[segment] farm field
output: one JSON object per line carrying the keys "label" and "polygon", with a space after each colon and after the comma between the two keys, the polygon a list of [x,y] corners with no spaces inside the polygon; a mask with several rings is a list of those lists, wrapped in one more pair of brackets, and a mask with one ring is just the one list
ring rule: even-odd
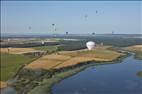
{"label": "farm field", "polygon": [[38,50],[31,48],[9,48],[9,51],[8,51],[8,48],[1,48],[0,51],[2,53],[8,53],[9,52],[10,54],[21,54],[31,52],[35,52],[40,51],[42,50]]}
{"label": "farm field", "polygon": [[48,0],[46,1],[42,0],[38,2],[34,0],[27,1],[29,0],[23,0],[21,3],[17,0],[1,0],[1,27],[0,50],[0,93],[3,94],[142,94],[142,45],[141,16],[142,8],[141,10],[142,0],[131,0],[134,2],[129,2],[129,0],[114,2],[116,0],[110,0],[107,2],[104,0],[88,0],[87,2],[83,0],[77,0],[71,1],[65,0],[58,0]]}
{"label": "farm field", "polygon": [[[117,58],[124,55],[123,53],[119,53],[118,49],[110,49],[118,46],[116,46],[111,44],[110,46],[106,46],[105,42],[104,41],[104,46],[101,46],[99,41],[99,44],[95,38],[96,44],[96,48],[90,51],[87,49],[85,44],[86,42],[86,40],[81,40],[81,38],[80,41],[64,40],[59,40],[59,45],[49,45],[51,46],[46,45],[34,46],[27,48],[11,48],[9,54],[8,53],[8,49],[6,48],[1,48],[1,58],[4,58],[2,63],[4,63],[0,65],[3,65],[1,69],[3,73],[1,77],[3,83],[1,83],[4,88],[7,87],[7,83],[6,82],[12,78],[14,78],[13,77],[21,66],[24,65],[24,66],[19,74],[16,74],[19,76],[18,80],[13,84],[15,85],[18,92],[23,90],[28,90],[26,87],[28,86],[33,87],[31,88],[38,86],[36,85],[42,83],[39,80],[39,79],[51,79],[51,83],[48,88],[50,93],[50,89],[52,85],[54,82],[54,78],[51,77],[54,76],[52,77],[56,76],[54,74],[55,71],[61,70],[61,71],[61,75],[63,70],[63,74],[61,78],[60,77],[56,77],[57,82],[65,77],[64,72],[67,73],[69,76],[75,73],[79,72],[81,67],[91,65],[94,63],[86,64],[86,62],[90,62],[93,61],[98,63],[96,64],[101,64],[101,62],[106,63],[104,62],[111,61],[119,59]],[[26,55],[22,55],[25,53],[34,52],[38,52],[36,51],[45,52],[43,56],[37,59],[35,58],[37,57],[30,57],[32,56],[28,54]],[[138,51],[140,46],[134,46],[133,49],[135,48],[135,52],[137,49]],[[41,76],[38,76],[37,77],[36,72],[40,72],[42,73]],[[72,72],[68,74],[68,70],[68,68],[70,72],[70,67],[71,68],[73,68],[73,69],[71,69]],[[83,66],[79,66],[75,67],[73,66],[80,65],[78,64],[83,65]],[[78,71],[74,71],[74,68],[75,68],[77,68]],[[8,62],[5,65],[4,61]],[[127,47],[124,48],[130,48],[131,46]],[[31,83],[31,79],[35,79],[32,81]],[[29,91],[33,89],[31,89],[29,88]],[[60,74],[60,73],[57,73],[57,75]],[[138,75],[141,75],[139,72]],[[50,78],[46,78],[46,76]],[[37,78],[33,77],[36,76]],[[33,94],[35,93],[36,94],[35,91]],[[44,70],[39,70],[42,69]],[[24,70],[25,68],[25,72]]]}
{"label": "farm field", "polygon": [[58,50],[58,47],[56,46],[40,46],[38,47],[32,47],[33,49],[38,50],[51,52],[54,52]]}
{"label": "farm field", "polygon": [[113,51],[106,49],[109,47],[105,46],[107,47],[97,47],[93,50],[91,51],[86,50],[70,51],[63,51],[49,55],[44,56],[37,60],[31,63],[26,66],[25,67],[25,68],[34,69],[60,69],[60,68],[72,66],[80,63],[92,61],[111,61],[116,59],[122,55],[123,55],[123,54]]}
{"label": "farm field", "polygon": [[124,48],[127,50],[135,53],[136,55],[134,56],[138,59],[142,59],[142,45],[133,45],[135,46],[131,46]]}
{"label": "farm field", "polygon": [[1,63],[0,61],[1,67],[0,71],[1,75],[1,81],[6,81],[12,78],[16,73],[21,66],[25,64],[30,62],[36,58],[31,56],[27,56],[16,54],[10,54],[1,52]]}

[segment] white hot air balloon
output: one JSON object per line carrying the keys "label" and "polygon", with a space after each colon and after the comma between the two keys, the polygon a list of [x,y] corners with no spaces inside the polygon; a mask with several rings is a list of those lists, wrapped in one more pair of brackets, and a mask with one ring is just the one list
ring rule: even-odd
{"label": "white hot air balloon", "polygon": [[88,41],[86,44],[86,45],[89,50],[93,50],[91,49],[95,48],[95,42],[91,41]]}
{"label": "white hot air balloon", "polygon": [[41,44],[44,45],[44,41],[42,41]]}

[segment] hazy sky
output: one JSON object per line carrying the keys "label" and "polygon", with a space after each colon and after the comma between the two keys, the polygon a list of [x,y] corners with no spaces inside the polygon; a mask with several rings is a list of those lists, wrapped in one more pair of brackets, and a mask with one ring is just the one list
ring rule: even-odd
{"label": "hazy sky", "polygon": [[[116,33],[127,33],[125,34],[132,33],[141,33],[142,27],[142,2],[140,1],[100,1],[102,2],[94,1],[42,1],[6,1],[8,2],[4,1],[1,4],[1,33],[24,34],[63,34],[67,32],[74,34],[78,33],[79,34],[83,34],[90,33],[94,32],[99,34],[106,33],[110,33],[113,31]],[[54,28],[51,24],[55,24],[57,30],[55,31],[54,32]]]}

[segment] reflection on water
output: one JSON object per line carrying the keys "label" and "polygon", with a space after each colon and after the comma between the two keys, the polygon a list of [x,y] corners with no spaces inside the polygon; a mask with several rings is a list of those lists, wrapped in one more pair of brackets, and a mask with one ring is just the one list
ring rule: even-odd
{"label": "reflection on water", "polygon": [[15,89],[11,87],[7,87],[7,88],[2,89],[0,94],[16,94],[16,90]]}
{"label": "reflection on water", "polygon": [[134,59],[133,56],[131,56],[127,58],[121,63],[114,64],[108,65],[102,65],[91,67],[79,73],[78,74],[68,78],[55,85],[52,89],[53,94],[142,94],[142,78],[137,76],[136,73],[141,70],[142,66],[142,61]]}

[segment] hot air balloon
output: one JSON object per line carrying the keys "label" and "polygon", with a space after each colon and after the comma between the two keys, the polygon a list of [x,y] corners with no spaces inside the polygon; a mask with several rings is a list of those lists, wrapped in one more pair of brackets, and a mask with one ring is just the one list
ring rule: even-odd
{"label": "hot air balloon", "polygon": [[53,31],[56,31],[57,30],[54,23],[53,25],[52,23],[53,29]]}
{"label": "hot air balloon", "polygon": [[10,40],[8,37],[7,41],[9,42]]}
{"label": "hot air balloon", "polygon": [[41,41],[41,44],[44,45],[44,41]]}
{"label": "hot air balloon", "polygon": [[31,30],[31,26],[29,26],[28,29]]}
{"label": "hot air balloon", "polygon": [[86,44],[86,45],[88,49],[89,50],[93,50],[91,49],[95,48],[95,42],[91,41],[88,41]]}
{"label": "hot air balloon", "polygon": [[94,31],[92,34],[93,35],[95,35]]}
{"label": "hot air balloon", "polygon": [[68,32],[66,32],[66,35],[68,35]]}
{"label": "hot air balloon", "polygon": [[52,26],[55,26],[55,24],[52,24]]}

